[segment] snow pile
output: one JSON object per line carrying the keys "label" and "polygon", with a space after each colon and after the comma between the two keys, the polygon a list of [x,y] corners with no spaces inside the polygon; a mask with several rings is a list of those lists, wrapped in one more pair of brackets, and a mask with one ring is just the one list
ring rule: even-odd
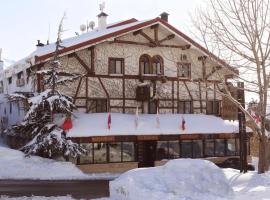
{"label": "snow pile", "polygon": [[22,152],[5,147],[0,146],[0,164],[1,168],[0,173],[0,179],[35,179],[46,180],[77,179],[85,179],[90,178],[82,172],[73,164],[69,162],[61,162],[43,158],[36,156],[26,157]]}
{"label": "snow pile", "polygon": [[[158,116],[155,114],[140,114],[137,116],[133,114],[111,113],[111,129],[108,129],[108,113],[93,113],[89,114],[85,113],[75,113],[76,117],[73,121],[73,128],[68,132],[67,136],[70,137],[103,136],[110,135],[132,135],[171,134],[193,134],[204,133],[208,134],[225,133],[239,133],[238,128],[239,126],[237,122],[226,121],[219,117],[214,116],[210,115],[200,114],[159,114]],[[181,126],[183,117],[185,120],[185,130],[182,130]],[[136,126],[136,120],[138,117],[138,126]],[[157,126],[157,121],[160,123]],[[247,131],[251,131],[248,128]]]}
{"label": "snow pile", "polygon": [[221,169],[209,161],[203,160],[180,159],[170,161],[163,166],[151,168],[139,169],[132,170],[123,174],[115,180],[110,182],[110,193],[111,199],[124,200],[136,200],[140,199],[155,200],[159,199],[168,200],[210,200],[233,199],[233,191]]}
{"label": "snow pile", "polygon": [[4,196],[0,196],[0,200],[76,200],[70,196],[66,196],[52,197],[44,197],[40,196],[24,197],[12,197]]}
{"label": "snow pile", "polygon": [[235,193],[235,200],[270,200],[270,172],[266,172],[265,174],[260,174],[259,175],[257,171],[249,171],[248,173],[244,174],[239,173],[239,170],[231,169],[223,169],[224,172],[226,177],[229,181],[231,186],[232,186]]}

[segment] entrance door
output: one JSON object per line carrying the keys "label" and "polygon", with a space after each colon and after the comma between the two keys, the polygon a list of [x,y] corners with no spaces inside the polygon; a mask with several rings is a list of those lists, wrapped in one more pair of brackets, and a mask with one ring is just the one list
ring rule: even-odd
{"label": "entrance door", "polygon": [[156,149],[156,141],[143,141],[138,143],[138,159],[139,163],[138,167],[153,167],[154,165]]}
{"label": "entrance door", "polygon": [[156,114],[157,112],[158,102],[156,100],[152,100],[149,102],[149,106],[148,109],[149,107],[148,113],[151,114]]}

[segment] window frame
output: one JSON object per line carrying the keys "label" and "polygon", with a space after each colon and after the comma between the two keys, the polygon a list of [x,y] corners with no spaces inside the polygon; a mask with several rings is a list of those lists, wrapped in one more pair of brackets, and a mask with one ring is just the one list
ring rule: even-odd
{"label": "window frame", "polygon": [[[88,112],[93,111],[90,113],[103,113],[108,112],[108,100],[105,98],[90,98],[86,101],[88,102],[87,111]],[[98,112],[98,101],[102,102],[102,101],[106,102],[103,104],[105,105],[105,109],[104,112]],[[92,105],[89,104],[94,104],[93,108]]]}
{"label": "window frame", "polygon": [[[122,75],[126,74],[124,72],[125,65],[124,58],[110,57],[108,59],[108,74],[111,75]],[[115,68],[117,67],[116,62],[119,62],[120,60],[121,66],[121,73],[117,73],[117,69]],[[110,64],[113,63],[113,66]]]}
{"label": "window frame", "polygon": [[[219,116],[221,115],[221,101],[219,100],[207,100],[206,105],[206,114],[210,115],[214,115]],[[214,109],[215,107],[215,103],[218,103],[218,107],[217,114]],[[211,109],[211,113],[208,109],[210,107],[207,105],[212,104],[210,105]]]}
{"label": "window frame", "polygon": [[[191,79],[191,63],[189,62],[178,62],[177,65],[177,77],[183,79]],[[180,67],[187,66],[188,68],[188,74],[187,76],[183,76],[181,75],[180,77],[180,73],[181,69],[183,71],[182,67],[180,70]]]}
{"label": "window frame", "polygon": [[12,76],[7,78],[8,79],[8,83],[9,85],[12,84]]}
{"label": "window frame", "polygon": [[[159,55],[155,55],[151,57],[151,56],[147,54],[144,54],[140,56],[139,61],[139,74],[143,76],[159,76],[164,75],[164,62],[163,58]],[[160,73],[157,72],[157,65],[155,71],[154,70],[154,63],[160,63]],[[147,63],[148,63],[148,68],[146,71],[146,65],[145,63]],[[147,62],[142,60],[148,60],[148,62]],[[158,60],[160,62],[155,62]],[[144,64],[141,63],[145,62]],[[148,73],[145,72],[148,71]]]}
{"label": "window frame", "polygon": [[[179,100],[178,102],[177,111],[178,113],[183,114],[192,114],[193,112],[193,101],[191,100]],[[183,106],[184,112],[182,112],[184,113],[180,112],[180,104],[183,103]],[[187,109],[186,105],[189,103],[190,112],[186,112]]]}

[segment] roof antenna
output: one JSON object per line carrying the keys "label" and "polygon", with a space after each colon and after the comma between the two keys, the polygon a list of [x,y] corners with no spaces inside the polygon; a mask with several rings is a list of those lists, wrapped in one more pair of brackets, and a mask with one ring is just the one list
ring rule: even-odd
{"label": "roof antenna", "polygon": [[50,22],[48,25],[48,33],[47,46],[49,44],[50,38]]}
{"label": "roof antenna", "polygon": [[105,2],[104,1],[100,4],[99,5],[100,11],[103,12],[105,8]]}

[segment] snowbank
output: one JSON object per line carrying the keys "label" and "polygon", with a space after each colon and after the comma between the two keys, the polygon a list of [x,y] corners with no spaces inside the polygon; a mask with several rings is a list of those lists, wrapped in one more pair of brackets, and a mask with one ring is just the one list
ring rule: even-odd
{"label": "snowbank", "polygon": [[235,193],[235,200],[270,200],[270,172],[264,173],[266,174],[260,174],[259,175],[257,171],[249,171],[248,173],[244,174],[239,173],[239,170],[231,169],[223,169],[225,175],[231,186],[232,186]]}
{"label": "snowbank", "polygon": [[0,200],[76,200],[70,196],[66,196],[52,197],[45,197],[39,196],[23,197],[12,197],[4,196],[0,196]]}
{"label": "snowbank", "polygon": [[37,179],[44,180],[77,179],[83,179],[89,177],[83,173],[73,164],[69,162],[64,162],[56,161],[35,156],[27,157],[20,151],[11,149],[7,147],[0,147],[0,164],[1,168],[0,173],[0,179]]}
{"label": "snowbank", "polygon": [[221,169],[209,161],[202,160],[182,159],[176,159],[168,162],[166,165],[158,167],[132,170],[121,175],[115,180],[110,182],[110,195],[111,199],[124,200],[136,200],[140,199],[155,200],[159,199],[168,200],[182,200],[186,199],[191,200],[210,200],[233,199],[233,191],[228,182]]}
{"label": "snowbank", "polygon": [[[235,122],[226,121],[218,117],[210,115],[200,114],[158,114],[159,120],[157,120],[157,114],[140,114],[139,117],[137,128],[135,124],[136,115],[132,114],[111,113],[111,129],[107,129],[108,113],[93,113],[89,114],[83,113],[75,113],[76,117],[73,121],[73,127],[67,134],[68,137],[80,137],[95,136],[118,135],[147,135],[156,134],[160,135],[171,134],[188,134],[205,133],[209,134],[224,133],[238,133],[238,124],[235,120]],[[184,130],[181,129],[182,120],[183,116],[186,123],[185,124],[186,129]],[[161,122],[157,125],[157,121]]]}

